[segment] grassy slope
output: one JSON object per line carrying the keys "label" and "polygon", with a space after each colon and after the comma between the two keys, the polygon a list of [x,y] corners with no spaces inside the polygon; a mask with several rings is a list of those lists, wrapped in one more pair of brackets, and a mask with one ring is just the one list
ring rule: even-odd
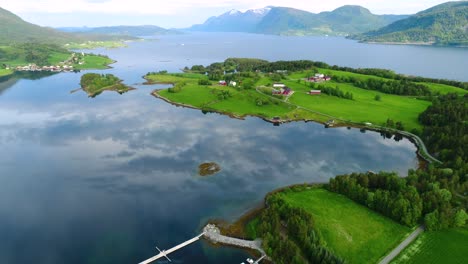
{"label": "grassy slope", "polygon": [[5,76],[12,74],[13,74],[13,71],[12,70],[0,69],[0,77]]}
{"label": "grassy slope", "polygon": [[[178,76],[169,74],[157,75],[149,76],[147,80],[163,83],[174,83],[184,81],[188,84],[182,88],[182,91],[177,93],[170,93],[167,89],[159,92],[160,95],[174,102],[186,104],[200,108],[207,108],[224,112],[228,112],[240,116],[251,114],[259,115],[265,117],[272,118],[273,116],[282,115],[295,109],[295,107],[279,102],[276,104],[271,103],[267,105],[259,106],[255,105],[255,99],[260,97],[265,99],[269,99],[255,91],[239,91],[230,87],[219,86],[214,84],[210,86],[202,86],[197,84],[200,78],[206,79],[207,76],[195,74],[179,74]],[[219,100],[213,92],[224,90],[230,91],[232,97],[225,100]]]}
{"label": "grassy slope", "polygon": [[460,88],[447,85],[443,84],[429,83],[421,83],[429,87],[432,92],[438,92],[442,94],[452,93],[456,93],[460,95],[464,95],[468,93],[468,91]]}
{"label": "grassy slope", "polygon": [[110,67],[108,65],[113,63],[114,62],[111,58],[104,57],[97,55],[85,55],[84,62],[84,64],[80,65],[74,65],[75,69],[81,70],[88,69],[106,69]]}
{"label": "grassy slope", "polygon": [[[434,83],[430,83],[424,82],[426,83],[422,83],[430,88],[432,92],[440,92],[441,94],[454,93],[460,94],[463,95],[468,93],[468,91],[457,87],[441,84]],[[390,80],[385,78],[380,77],[354,73],[349,72],[345,72],[333,70],[325,69],[318,69],[323,73],[333,76],[339,75],[340,76],[352,77],[359,78],[365,80],[371,78],[383,80]],[[297,73],[296,77],[300,77],[299,76],[303,77],[304,74],[298,75]]]}
{"label": "grassy slope", "polygon": [[393,249],[411,230],[407,227],[401,225],[381,215],[342,196],[323,189],[311,189],[306,191],[282,193],[280,194],[286,202],[293,206],[302,208],[314,215],[315,222],[323,237],[327,244],[328,248],[351,263],[375,263],[389,251]]}
{"label": "grassy slope", "polygon": [[[305,93],[311,89],[303,83],[299,84],[293,81],[284,82],[296,92],[289,101],[297,105],[331,115],[341,119],[357,122],[369,122],[380,125],[387,121],[387,117],[397,121],[402,121],[407,129],[422,128],[417,119],[419,114],[425,110],[431,103],[427,101],[417,100],[414,98],[385,94],[376,91],[372,91],[358,88],[348,84],[342,84],[331,82],[326,83],[332,87],[337,86],[345,92],[350,92],[354,95],[354,100],[350,100],[324,95],[312,96]],[[374,100],[375,95],[381,94],[381,101]]]}
{"label": "grassy slope", "polygon": [[468,228],[459,228],[457,229],[452,229],[443,231],[429,232],[424,233],[398,256],[392,263],[394,264],[401,263],[429,264],[436,263],[448,263],[446,264],[455,263],[465,263],[468,258],[468,252],[467,248],[468,244]]}

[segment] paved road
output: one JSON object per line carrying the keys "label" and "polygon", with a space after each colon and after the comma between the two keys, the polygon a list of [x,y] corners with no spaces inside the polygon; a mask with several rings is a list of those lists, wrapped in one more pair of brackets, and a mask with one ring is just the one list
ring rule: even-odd
{"label": "paved road", "polygon": [[424,229],[421,225],[402,242],[391,252],[384,258],[378,263],[381,264],[387,264],[391,262],[396,256],[412,242],[423,232],[424,232]]}

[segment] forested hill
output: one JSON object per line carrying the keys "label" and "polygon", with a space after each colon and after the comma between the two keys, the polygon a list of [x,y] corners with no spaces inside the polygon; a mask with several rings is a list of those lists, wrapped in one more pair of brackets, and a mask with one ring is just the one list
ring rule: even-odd
{"label": "forested hill", "polygon": [[323,12],[316,14],[296,9],[281,7],[273,8],[262,20],[256,27],[256,33],[261,33],[285,35],[310,34],[353,34],[376,29],[389,24],[397,20],[408,17],[405,15],[377,15],[373,14],[367,9],[363,7],[347,5],[328,12]]}
{"label": "forested hill", "polygon": [[2,45],[20,42],[31,42],[48,43],[63,44],[69,42],[75,42],[79,39],[74,35],[58,31],[51,28],[43,27],[26,22],[16,15],[4,9],[0,8],[0,45]]}
{"label": "forested hill", "polygon": [[372,14],[366,7],[346,5],[329,12],[322,12],[317,14],[302,10],[285,7],[270,7],[242,12],[235,10],[225,13],[219,16],[208,19],[204,24],[199,25],[195,25],[189,30],[198,31],[241,32],[281,35],[314,35],[321,34],[338,35],[362,33],[370,30],[374,30],[401,19],[409,17],[406,15],[378,15]]}
{"label": "forested hill", "polygon": [[371,42],[384,42],[407,43],[422,43],[438,45],[445,45],[468,46],[468,1],[458,1],[456,2],[450,2],[439,5],[418,13],[408,18],[401,20],[395,22],[378,30],[368,32],[361,35],[354,36],[354,38],[364,41]]}
{"label": "forested hill", "polygon": [[70,32],[63,32],[52,28],[39,26],[25,21],[18,16],[7,10],[0,8],[0,45],[9,45],[19,43],[32,43],[49,44],[62,45],[68,43],[81,43],[87,41],[98,41],[119,40],[136,39],[134,37],[123,35],[111,34],[108,32],[91,32],[87,33],[77,32],[72,33]]}

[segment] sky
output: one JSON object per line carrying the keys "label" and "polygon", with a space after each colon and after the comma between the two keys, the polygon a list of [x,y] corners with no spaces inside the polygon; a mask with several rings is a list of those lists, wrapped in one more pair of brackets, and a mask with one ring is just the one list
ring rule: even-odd
{"label": "sky", "polygon": [[296,8],[316,13],[323,11],[330,11],[344,5],[360,5],[366,7],[376,14],[412,14],[449,0],[322,0],[208,0],[0,0],[0,7],[8,10],[18,15],[27,21],[44,26],[58,27],[63,26],[98,26],[121,25],[156,25],[168,28],[182,28],[197,24],[202,23],[208,18],[235,9],[243,11],[248,9],[261,8],[268,6],[283,6]]}

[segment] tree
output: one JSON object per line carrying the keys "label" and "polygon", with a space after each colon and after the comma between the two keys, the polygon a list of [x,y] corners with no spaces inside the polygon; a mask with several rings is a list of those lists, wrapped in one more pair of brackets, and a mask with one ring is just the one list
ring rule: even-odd
{"label": "tree", "polygon": [[375,95],[374,99],[376,100],[374,101],[381,101],[381,96],[382,95],[379,94]]}
{"label": "tree", "polygon": [[467,219],[468,221],[468,215],[465,211],[464,209],[459,209],[455,215],[454,222],[454,226],[457,227],[461,227],[465,226],[466,222]]}
{"label": "tree", "polygon": [[430,231],[437,230],[439,227],[439,214],[438,210],[436,210],[431,213],[430,213],[425,216],[424,221],[426,228]]}

